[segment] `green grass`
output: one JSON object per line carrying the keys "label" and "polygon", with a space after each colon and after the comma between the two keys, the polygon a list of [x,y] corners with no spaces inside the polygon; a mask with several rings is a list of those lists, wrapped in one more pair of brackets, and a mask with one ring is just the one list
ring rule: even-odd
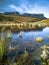
{"label": "green grass", "polygon": [[1,20],[6,21],[11,21],[15,22],[13,21],[18,22],[35,22],[43,20],[44,19],[38,18],[26,17],[18,15],[14,16],[15,15],[6,15],[0,14],[0,22]]}

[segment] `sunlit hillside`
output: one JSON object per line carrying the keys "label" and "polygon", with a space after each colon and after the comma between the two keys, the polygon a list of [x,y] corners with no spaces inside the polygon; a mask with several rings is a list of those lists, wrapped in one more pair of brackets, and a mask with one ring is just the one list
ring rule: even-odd
{"label": "sunlit hillside", "polygon": [[15,22],[13,21],[18,22],[35,22],[43,20],[42,18],[37,18],[27,17],[19,15],[6,15],[0,14],[0,21],[11,21]]}
{"label": "sunlit hillside", "polygon": [[34,23],[36,24],[41,24],[45,23],[45,24],[49,25],[49,18],[36,22]]}
{"label": "sunlit hillside", "polygon": [[44,22],[45,23],[49,23],[49,18],[45,20],[40,21],[43,23]]}

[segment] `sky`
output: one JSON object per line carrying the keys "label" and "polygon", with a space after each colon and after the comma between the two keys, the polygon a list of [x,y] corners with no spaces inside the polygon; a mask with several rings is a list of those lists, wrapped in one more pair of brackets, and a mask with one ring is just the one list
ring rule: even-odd
{"label": "sky", "polygon": [[38,14],[42,14],[40,13],[44,14],[45,17],[49,18],[49,0],[0,0],[0,13],[2,12],[6,12],[17,11],[21,13],[19,14],[27,13],[29,13],[34,14],[32,13]]}

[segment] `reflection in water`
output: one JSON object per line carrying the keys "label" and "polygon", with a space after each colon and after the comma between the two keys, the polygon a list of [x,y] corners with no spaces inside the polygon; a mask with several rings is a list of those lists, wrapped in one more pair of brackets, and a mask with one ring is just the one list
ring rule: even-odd
{"label": "reflection in water", "polygon": [[[35,53],[33,55],[35,55],[34,57],[38,57],[40,54],[41,53],[41,46],[43,46],[43,45],[49,45],[49,27],[44,28],[42,31],[38,31],[36,30],[36,31],[21,31],[19,33],[11,33],[11,40],[9,41],[8,42],[6,41],[7,42],[7,47],[8,49],[7,50],[8,52],[7,53],[8,62],[10,60],[11,61],[13,59],[13,56],[15,58],[15,56],[19,55],[24,53],[24,55],[21,55],[24,56],[22,58],[24,57],[27,56],[28,59],[28,53],[31,53],[32,52],[32,53]],[[4,33],[4,37],[6,38],[6,40],[9,39],[7,38],[7,33],[6,32]],[[31,60],[31,56],[29,55]],[[1,34],[0,34],[1,37]],[[39,41],[41,41],[39,42]],[[40,44],[39,44],[40,43]],[[9,51],[10,50],[10,51]],[[20,61],[21,61],[21,60]]]}
{"label": "reflection in water", "polygon": [[[10,43],[9,45],[10,47],[10,44],[11,44],[14,49],[14,46],[17,50],[21,50],[21,53],[23,51],[24,47],[29,51],[30,51],[40,48],[40,46],[45,45],[49,45],[49,38],[46,37],[49,36],[49,27],[47,27],[42,30],[44,31],[25,31],[27,32],[23,31],[19,31],[21,32],[19,33],[12,33],[12,39]],[[36,41],[36,38],[42,38],[42,42],[39,43],[41,44],[38,44],[39,42]],[[22,38],[19,37],[20,33],[23,34],[22,35]],[[12,52],[14,53],[15,52],[16,54],[16,51]]]}
{"label": "reflection in water", "polygon": [[[17,42],[24,43],[22,44],[27,43],[38,43],[34,40],[38,37],[41,37],[43,39],[42,43],[47,43],[45,44],[49,43],[49,37],[48,39],[49,33],[49,27],[44,28],[42,31],[26,31],[28,32],[20,31],[21,32],[17,34],[12,34],[12,38],[15,40],[16,38]],[[19,34],[20,36],[20,33],[22,34],[22,38],[20,40]]]}

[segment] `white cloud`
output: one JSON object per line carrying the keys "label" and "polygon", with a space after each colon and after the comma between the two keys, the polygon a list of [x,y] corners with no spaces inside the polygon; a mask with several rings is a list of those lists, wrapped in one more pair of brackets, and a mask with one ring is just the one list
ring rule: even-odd
{"label": "white cloud", "polygon": [[48,13],[49,15],[49,9],[46,7],[41,7],[38,5],[33,5],[35,6],[30,5],[26,6],[28,5],[23,4],[18,7],[13,4],[12,4],[8,6],[10,7],[10,8],[15,10],[16,11],[20,12],[21,13],[42,13],[47,17],[49,17]]}
{"label": "white cloud", "polygon": [[15,5],[9,5],[10,8],[15,10],[16,11],[23,13],[21,12],[23,11],[20,7],[16,7]]}

